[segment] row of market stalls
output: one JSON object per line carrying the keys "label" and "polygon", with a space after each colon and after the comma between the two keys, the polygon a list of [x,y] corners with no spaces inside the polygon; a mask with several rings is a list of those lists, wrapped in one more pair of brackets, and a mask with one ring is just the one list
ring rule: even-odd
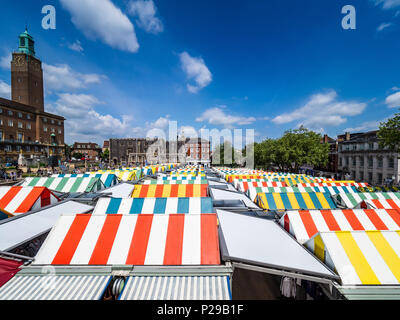
{"label": "row of market stalls", "polygon": [[[374,187],[352,181],[325,181],[319,178],[312,182],[312,177],[301,175],[283,175],[274,173],[249,171],[246,175],[245,170],[234,170],[226,168],[217,168],[218,175],[237,189],[237,193],[248,197],[262,209],[262,213],[258,212],[258,219],[269,216],[275,225],[277,224],[300,245],[313,255],[339,278],[332,281],[327,288],[320,284],[327,296],[333,298],[362,299],[399,299],[400,241],[400,192],[377,192]],[[287,253],[286,248],[280,245],[276,255]],[[267,237],[269,243],[277,243],[270,233]]]}
{"label": "row of market stalls", "polygon": [[[73,300],[94,299],[146,300],[159,299],[168,300],[265,298],[326,299],[399,299],[400,229],[399,194],[395,192],[378,192],[366,184],[352,181],[335,181],[321,177],[243,169],[220,168],[206,169],[200,166],[180,166],[169,164],[140,168],[124,168],[119,171],[134,172],[132,179],[124,181],[116,172],[101,172],[28,179],[22,185],[9,188],[41,188],[48,191],[53,202],[40,198],[24,213],[14,212],[22,205],[15,203],[7,209],[0,206],[8,217],[0,221],[0,265],[5,266],[0,272],[0,299],[22,300],[29,299]],[[15,191],[4,191],[7,201]],[[253,274],[263,274],[262,278],[252,281]],[[98,183],[101,187],[87,188]],[[92,181],[80,187],[87,179]]]}
{"label": "row of market stalls", "polygon": [[[49,208],[56,210],[59,204],[77,204],[86,206],[72,210],[57,210],[59,215],[38,251],[20,271],[0,288],[0,299],[190,299],[230,299],[230,266],[221,263],[217,217],[213,209],[212,199],[208,196],[207,185],[203,180],[198,191],[198,184],[168,184],[166,177],[171,178],[204,176],[200,170],[188,166],[181,175],[176,171],[167,175],[164,169],[156,180],[160,184],[144,184],[146,177],[120,188],[123,183],[112,185],[108,188],[101,190],[102,195],[91,205],[79,203],[80,198],[66,199]],[[56,179],[85,179],[94,177],[72,176],[56,177]],[[32,212],[29,216],[33,219],[38,216],[39,212]],[[16,246],[8,245],[4,252]],[[150,176],[154,177],[153,166]],[[165,190],[159,190],[161,185]],[[129,193],[127,187],[131,187]]]}

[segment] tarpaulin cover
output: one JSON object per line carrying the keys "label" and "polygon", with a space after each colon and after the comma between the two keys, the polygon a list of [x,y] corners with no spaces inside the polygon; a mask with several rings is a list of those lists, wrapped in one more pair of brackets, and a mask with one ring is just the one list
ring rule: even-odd
{"label": "tarpaulin cover", "polygon": [[256,203],[261,207],[267,210],[279,210],[302,209],[332,209],[337,208],[333,202],[329,193],[257,193]]}
{"label": "tarpaulin cover", "polygon": [[112,277],[109,275],[52,275],[54,274],[24,275],[18,274],[0,289],[0,300],[87,300],[100,300]]}
{"label": "tarpaulin cover", "polygon": [[391,208],[400,208],[400,193],[388,192],[387,193],[381,192],[376,193],[372,192],[363,193],[359,192],[360,193],[349,193],[334,195],[333,198],[338,206],[341,206],[345,208],[354,208],[356,207],[365,200],[371,200],[371,203],[375,204],[377,208],[386,208],[376,200],[382,200],[388,204],[389,204]]}
{"label": "tarpaulin cover", "polygon": [[34,177],[27,177],[22,185],[23,186],[43,186],[48,188],[51,190],[60,192],[64,193],[71,192],[71,193],[78,192],[93,192],[101,190],[105,188],[105,187],[100,178],[92,177]]}
{"label": "tarpaulin cover", "polygon": [[52,193],[48,188],[44,187],[40,187],[2,186],[0,189],[0,208],[11,214],[15,215],[27,212],[32,210],[41,208],[59,201],[59,198]]}
{"label": "tarpaulin cover", "polygon": [[167,265],[220,265],[220,258],[216,214],[187,215],[183,214],[159,215],[155,214],[123,215],[118,214],[102,215],[81,214],[77,215],[62,215],[53,228],[40,249],[33,264],[40,265]]}
{"label": "tarpaulin cover", "polygon": [[147,197],[208,197],[208,184],[196,184],[190,185],[176,184],[174,185],[136,185],[131,197],[137,198],[136,197],[142,198]]}
{"label": "tarpaulin cover", "polygon": [[382,230],[400,230],[400,211],[391,209],[387,210],[383,209],[374,210],[370,209],[366,210],[358,209],[345,209],[341,210],[312,210],[288,211],[280,220],[280,224],[297,239],[300,243],[304,243],[319,232],[331,231]]}
{"label": "tarpaulin cover", "polygon": [[174,214],[179,213],[190,214],[213,213],[213,203],[211,197],[193,197],[189,198],[132,198],[128,199],[114,198],[100,198],[97,203],[95,208],[92,214],[138,214],[142,213],[153,214],[151,213],[160,214]]}
{"label": "tarpaulin cover", "polygon": [[[0,287],[1,287],[7,282],[17,273],[21,270],[19,268],[23,263],[19,261],[9,259],[1,258],[0,256]],[[0,298],[1,300],[1,296],[0,294]]]}
{"label": "tarpaulin cover", "polygon": [[231,300],[229,277],[225,276],[220,276],[203,275],[199,276],[137,276],[129,277],[123,291],[120,296],[119,300]]}
{"label": "tarpaulin cover", "polygon": [[141,174],[142,170],[140,169],[127,169],[125,170],[99,170],[95,172],[91,172],[91,174],[104,174],[106,173],[111,174],[115,174],[119,180],[124,181],[124,182],[142,178],[141,177]]}
{"label": "tarpaulin cover", "polygon": [[118,183],[118,179],[116,175],[112,173],[86,173],[84,174],[55,174],[51,176],[54,177],[93,177],[100,178],[106,188],[107,188],[114,185]]}
{"label": "tarpaulin cover", "polygon": [[333,270],[336,270],[341,279],[342,285],[396,285],[400,284],[400,231],[338,231],[334,232],[323,232],[319,233],[306,242],[305,246],[317,256],[322,261]]}

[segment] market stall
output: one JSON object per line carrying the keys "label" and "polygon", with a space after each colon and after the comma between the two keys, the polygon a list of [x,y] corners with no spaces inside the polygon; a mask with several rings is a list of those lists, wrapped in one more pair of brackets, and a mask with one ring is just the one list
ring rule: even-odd
{"label": "market stall", "polygon": [[186,185],[182,184],[173,184],[171,185],[136,185],[131,197],[137,198],[136,197],[142,198],[149,197],[208,197],[208,184],[190,184]]}
{"label": "market stall", "polygon": [[118,198],[101,198],[99,199],[93,212],[94,215],[103,214],[153,214],[151,213],[160,214],[172,214],[177,213],[190,214],[213,213],[213,206],[212,199],[208,197],[195,197],[165,198],[147,198],[130,198],[126,199]]}
{"label": "market stall", "polygon": [[85,192],[95,192],[104,189],[105,187],[100,178],[96,177],[27,177],[22,184],[23,187],[40,186],[46,187],[51,190],[64,193]]}

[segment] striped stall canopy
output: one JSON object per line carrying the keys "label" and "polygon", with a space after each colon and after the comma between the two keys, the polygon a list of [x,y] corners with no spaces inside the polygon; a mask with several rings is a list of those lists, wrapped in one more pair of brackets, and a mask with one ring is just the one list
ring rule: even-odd
{"label": "striped stall canopy", "polygon": [[334,202],[333,202],[329,193],[258,193],[256,199],[256,203],[262,208],[268,210],[279,210],[302,209],[306,210],[309,209],[335,209],[336,207]]}
{"label": "striped stall canopy", "polygon": [[335,232],[323,232],[319,233],[306,242],[305,246],[330,268],[338,273],[341,279],[342,285],[400,285],[400,231],[337,231]]}
{"label": "striped stall canopy", "polygon": [[189,214],[213,213],[213,205],[212,198],[208,197],[193,197],[189,198],[185,198],[132,198],[128,199],[116,198],[100,198],[97,203],[95,208],[92,214],[139,214],[143,213],[152,214],[173,214],[180,213],[184,214],[191,213]]}
{"label": "striped stall canopy", "polygon": [[100,300],[108,284],[112,277],[103,275],[18,275],[18,274],[0,288],[0,300]]}
{"label": "striped stall canopy", "polygon": [[159,215],[155,214],[125,215],[116,214],[104,215],[80,214],[76,215],[64,215],[60,217],[57,223],[50,232],[32,264],[39,265],[174,265],[220,265],[220,258],[216,214],[187,215],[183,214]]}
{"label": "striped stall canopy", "polygon": [[0,209],[0,220],[3,220],[14,216],[14,215],[8,212],[1,208]]}
{"label": "striped stall canopy", "polygon": [[206,276],[139,276],[129,277],[125,286],[118,300],[232,300],[229,281],[229,277],[225,276]]}
{"label": "striped stall canopy", "polygon": [[352,181],[347,181],[341,182],[333,181],[331,182],[311,183],[301,183],[296,185],[296,186],[301,187],[330,187],[337,186],[335,187],[342,186],[354,186],[358,188],[361,187],[365,187],[369,185],[366,183],[359,183]]}
{"label": "striped stall canopy", "polygon": [[[371,192],[364,193],[358,192],[360,193],[347,193],[343,194],[333,195],[333,198],[336,203],[338,207],[349,208],[354,208],[362,206],[364,202],[367,203],[372,204],[372,208],[393,208],[397,209],[400,208],[400,193],[389,192],[387,193],[379,192],[375,193]],[[369,199],[371,201],[365,201]],[[367,207],[364,205],[365,209]]]}
{"label": "striped stall canopy", "polygon": [[59,201],[59,198],[51,192],[48,188],[44,187],[33,187],[11,186],[0,186],[0,208],[6,212],[15,215],[27,212],[32,210],[39,209],[48,205],[53,204]]}
{"label": "striped stall canopy", "polygon": [[258,193],[300,193],[308,193],[321,192],[328,193],[332,195],[344,193],[352,193],[357,192],[356,187],[352,187],[347,187],[249,187],[246,193],[249,198],[254,201]]}
{"label": "striped stall canopy", "polygon": [[145,185],[154,185],[161,184],[159,185],[166,184],[164,185],[181,184],[208,184],[208,180],[204,179],[195,179],[197,180],[192,179],[189,179],[185,180],[146,180],[142,183]]}
{"label": "striped stall canopy", "polygon": [[118,183],[118,179],[116,175],[111,173],[87,173],[83,174],[55,174],[50,177],[59,177],[64,178],[76,177],[80,178],[85,177],[91,177],[100,178],[100,179],[106,188],[110,187]]}
{"label": "striped stall canopy", "polygon": [[31,186],[43,186],[48,188],[53,191],[56,191],[64,193],[71,192],[93,192],[101,190],[105,188],[100,178],[92,177],[31,177],[27,177],[23,183],[22,186],[26,187]]}
{"label": "striped stall canopy", "polygon": [[191,184],[187,185],[181,184],[173,184],[171,185],[136,185],[132,195],[133,198],[158,197],[208,197],[208,184]]}
{"label": "striped stall canopy", "polygon": [[354,210],[348,209],[342,210],[312,210],[288,211],[280,220],[280,224],[290,233],[295,236],[298,242],[303,244],[319,232],[332,231],[383,230],[400,230],[400,211],[391,209],[387,210],[381,209],[375,210],[367,209],[369,210],[356,209]]}
{"label": "striped stall canopy", "polygon": [[251,187],[287,187],[287,184],[284,182],[264,181],[260,182],[239,182],[236,187],[236,185],[235,186],[237,189],[238,191],[245,192]]}
{"label": "striped stall canopy", "polygon": [[178,175],[176,176],[166,176],[158,177],[157,181],[158,180],[202,180],[207,179],[203,176],[189,175]]}

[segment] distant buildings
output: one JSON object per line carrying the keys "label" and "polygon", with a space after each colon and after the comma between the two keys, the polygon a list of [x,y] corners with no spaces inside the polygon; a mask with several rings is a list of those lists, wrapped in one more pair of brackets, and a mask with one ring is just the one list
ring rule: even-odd
{"label": "distant buildings", "polygon": [[88,160],[93,161],[97,161],[99,158],[100,153],[102,150],[100,146],[95,143],[87,142],[84,143],[80,142],[75,142],[71,149],[71,153],[72,157],[75,153],[80,153],[84,157],[88,158]]}
{"label": "distant buildings", "polygon": [[339,159],[338,168],[340,172],[347,175],[352,179],[359,181],[364,181],[372,184],[379,185],[389,180],[393,180],[393,182],[398,183],[400,177],[398,153],[387,148],[380,148],[376,130],[363,133],[347,133],[338,136],[338,151]]}
{"label": "distant buildings", "polygon": [[[109,139],[110,161],[112,165],[121,165],[125,166],[164,163],[179,163],[206,164],[210,164],[210,142],[203,139],[199,139],[181,138],[177,141],[167,141],[160,139],[130,138],[123,139]],[[106,140],[103,146],[105,149]]]}
{"label": "distant buildings", "polygon": [[0,161],[4,163],[17,160],[20,154],[27,158],[55,156],[61,160],[65,159],[64,130],[64,117],[45,112],[44,107],[43,80],[43,74],[41,62],[35,55],[34,41],[30,34],[26,31],[19,35],[19,48],[17,52],[13,52],[11,64],[11,94],[12,100],[0,98]]}

